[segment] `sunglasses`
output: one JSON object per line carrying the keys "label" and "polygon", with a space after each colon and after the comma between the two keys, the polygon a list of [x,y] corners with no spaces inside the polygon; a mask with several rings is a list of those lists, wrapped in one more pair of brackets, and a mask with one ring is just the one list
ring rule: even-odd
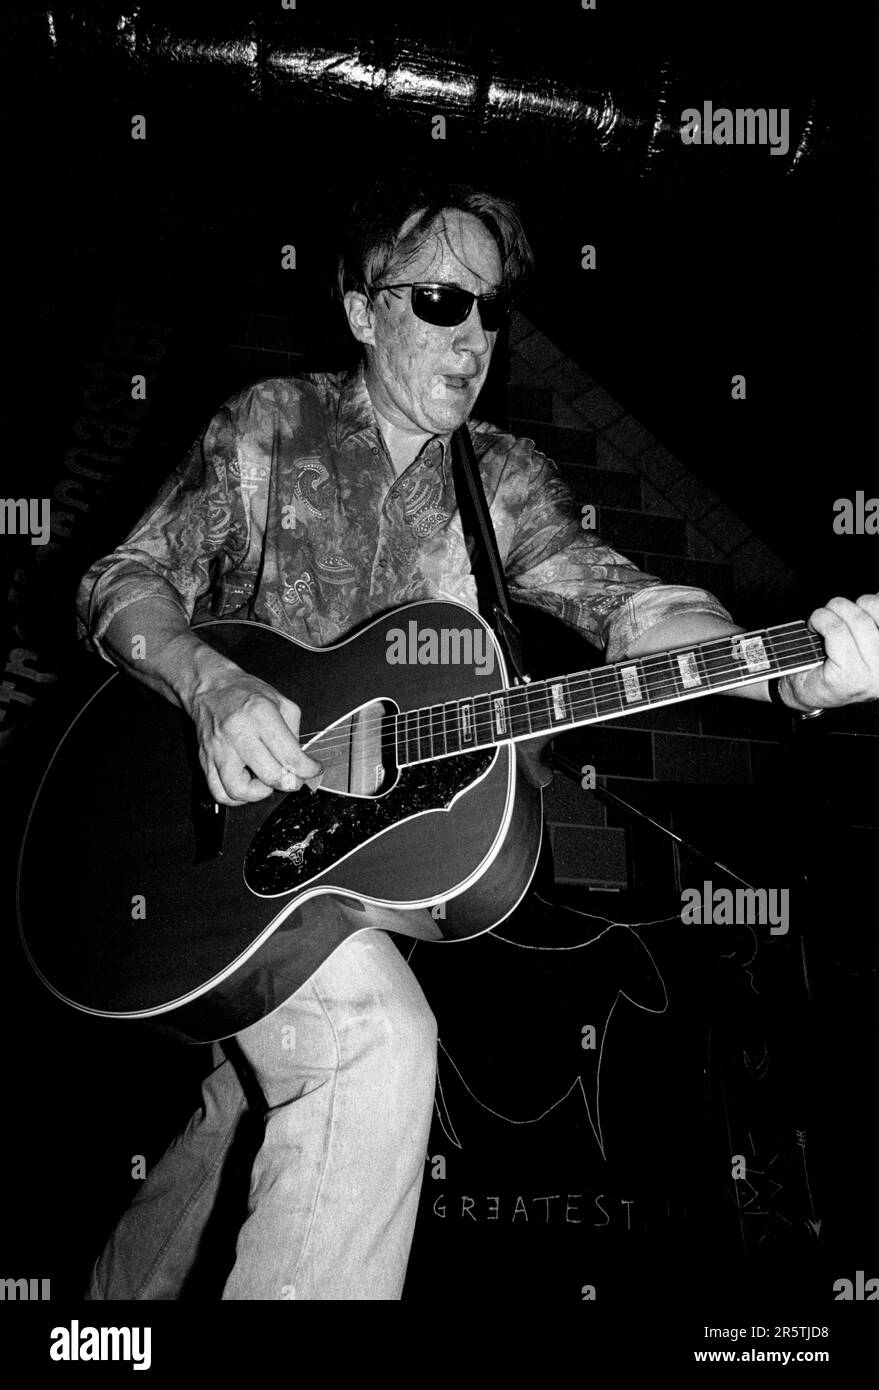
{"label": "sunglasses", "polygon": [[497,332],[503,327],[510,308],[509,298],[503,293],[476,295],[459,287],[447,284],[416,282],[402,282],[393,284],[372,286],[374,292],[409,288],[411,292],[410,302],[414,315],[431,325],[447,327],[460,325],[469,317],[474,300],[479,304],[479,316],[483,329],[487,332]]}

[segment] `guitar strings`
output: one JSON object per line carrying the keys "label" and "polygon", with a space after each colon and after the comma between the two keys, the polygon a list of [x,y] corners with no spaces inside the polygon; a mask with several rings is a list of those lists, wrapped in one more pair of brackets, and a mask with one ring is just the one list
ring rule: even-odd
{"label": "guitar strings", "polygon": [[[523,702],[527,711],[533,695],[547,694],[550,687],[566,682],[572,704],[583,699],[582,692],[587,689],[595,705],[595,713],[614,712],[622,713],[637,706],[650,707],[651,700],[622,701],[616,665],[608,668],[595,668],[593,672],[551,678],[459,699],[389,715],[368,716],[360,727],[367,733],[408,718],[417,722],[411,736],[414,741],[445,732],[444,725],[458,729],[457,713],[460,706],[481,699],[495,700],[506,697],[510,714],[514,716]],[[791,667],[806,657],[821,660],[820,639],[803,642],[801,637],[776,640],[774,646],[780,650],[775,660],[786,660]],[[742,676],[742,661],[733,661],[724,667],[723,663],[705,664],[706,675],[711,679],[730,675],[734,680]],[[638,659],[643,673],[669,662],[669,652]],[[341,731],[337,738],[327,740],[323,747],[330,750],[334,742],[341,746],[349,744],[350,733]],[[676,678],[669,677],[669,694],[676,698],[682,694]],[[721,687],[711,685],[691,690],[693,696],[712,693]],[[474,709],[474,721],[487,718],[492,723],[490,711]],[[382,747],[396,747],[397,739],[396,735],[382,741]],[[786,672],[782,669],[767,672],[767,678],[782,676]],[[301,742],[320,735],[300,735]],[[750,671],[744,678],[760,676],[759,672]],[[429,716],[429,726],[423,729],[424,716]],[[573,715],[574,721],[580,721],[580,715]],[[714,639],[725,643],[730,639]],[[722,652],[707,654],[721,656]],[[548,730],[537,729],[538,734]],[[698,649],[705,656],[703,647]]]}
{"label": "guitar strings", "polygon": [[[650,699],[622,703],[616,668],[596,668],[592,675],[585,673],[567,677],[558,677],[490,692],[485,696],[476,695],[389,715],[366,717],[361,728],[374,732],[378,726],[409,718],[424,726],[424,715],[429,717],[429,727],[420,734],[424,738],[428,732],[439,734],[450,720],[456,727],[459,706],[480,699],[495,700],[506,697],[510,714],[515,715],[524,701],[526,711],[533,704],[532,695],[547,694],[547,688],[566,681],[572,704],[582,699],[582,691],[587,688],[595,706],[595,712],[623,712],[637,704],[649,707]],[[780,658],[793,667],[805,656],[820,662],[821,655],[815,642],[804,646],[788,640]],[[741,663],[735,662],[726,664],[705,662],[705,671],[710,680],[729,675],[735,680],[742,675]],[[650,664],[656,667],[668,658],[666,653],[643,659],[643,670]],[[681,695],[677,680],[671,678],[667,683],[673,699]],[[712,684],[699,690],[692,688],[692,695],[708,694],[720,688]],[[349,741],[350,733],[340,733],[339,742],[343,744]],[[785,674],[782,670],[767,672],[767,679]],[[474,709],[474,718],[485,717],[486,711]],[[757,676],[761,673],[752,671],[744,679]],[[301,735],[302,741],[316,735]],[[389,745],[396,742],[396,738],[385,741]],[[659,690],[658,694],[663,698],[665,692]],[[417,731],[413,729],[413,737],[417,737]],[[334,741],[328,740],[325,748]]]}
{"label": "guitar strings", "polygon": [[[359,729],[367,738],[379,731],[379,748],[398,748],[397,726],[407,719],[415,722],[411,733],[403,726],[404,742],[420,744],[459,730],[458,712],[462,705],[473,704],[474,734],[480,733],[480,722],[491,725],[491,743],[507,741],[495,738],[491,702],[487,709],[475,708],[475,701],[506,699],[505,715],[512,721],[523,709],[526,720],[533,711],[533,697],[543,695],[549,702],[551,687],[564,684],[572,709],[588,694],[595,708],[589,714],[624,713],[639,707],[648,709],[658,695],[665,699],[666,691],[653,689],[653,699],[624,700],[619,673],[621,667],[634,666],[645,684],[656,686],[661,667],[666,669],[667,694],[677,699],[683,694],[675,670],[674,657],[692,653],[711,684],[685,692],[694,696],[713,693],[721,688],[713,683],[719,678],[741,679],[748,662],[730,657],[730,643],[753,634],[736,634],[733,638],[723,637],[689,648],[657,653],[567,676],[554,677],[453,700],[398,713],[366,716]],[[819,636],[795,624],[787,624],[796,631],[774,636],[769,629],[773,667],[782,661],[793,667],[805,659],[823,660],[823,644]],[[318,752],[327,753],[350,746],[351,731],[341,729],[325,740]],[[590,715],[583,716],[576,711],[562,722],[588,722]],[[320,737],[320,733],[299,734],[301,745]],[[768,670],[767,679],[783,676],[784,669]],[[743,678],[758,677],[761,673],[750,669]],[[538,735],[558,725],[534,731]],[[454,752],[474,751],[473,747],[459,749]],[[390,737],[384,737],[387,728],[393,729]]]}
{"label": "guitar strings", "polygon": [[[760,672],[751,672],[743,677],[740,666],[718,667],[706,670],[707,680],[684,691],[673,677],[666,681],[666,689],[654,687],[650,697],[641,696],[629,702],[614,676],[597,682],[581,678],[567,681],[567,705],[570,710],[559,722],[552,720],[542,727],[534,728],[531,715],[546,716],[543,708],[535,709],[527,690],[546,696],[549,710],[549,694],[536,683],[525,689],[511,688],[507,706],[502,712],[508,726],[507,738],[564,730],[567,725],[585,725],[603,716],[623,716],[637,709],[646,709],[667,698],[674,702],[716,693],[759,678]],[[414,761],[430,761],[433,755],[420,756],[421,747],[449,734],[458,734],[457,701],[387,717],[390,726],[410,716],[413,724],[402,724],[402,739],[407,755],[413,743],[420,754]],[[502,692],[489,696],[489,704],[473,707],[473,722],[476,739],[481,740],[488,731],[488,743],[504,742],[506,738],[496,733],[493,702],[502,696]],[[786,673],[782,670],[766,672],[766,679],[779,677]],[[460,747],[450,750],[446,747],[444,755],[468,750]],[[391,745],[398,742],[395,731],[387,742]],[[720,682],[726,676],[730,677],[727,688]],[[560,684],[559,678],[544,685]],[[792,660],[789,665],[798,666],[800,661]]]}
{"label": "guitar strings", "polygon": [[[631,664],[623,661],[607,668],[596,667],[592,671],[542,679],[524,685],[507,687],[487,693],[488,698],[499,698],[504,695],[509,699],[528,700],[534,693],[566,681],[571,690],[590,685],[594,690],[600,684],[614,687],[614,702],[617,698],[619,667]],[[818,641],[810,641],[802,646],[802,639],[798,637],[774,642],[780,654],[774,661],[787,660],[790,666],[796,665],[801,657],[814,657],[816,662],[822,658]],[[382,716],[383,719],[419,715],[451,705],[455,706],[485,696],[475,695],[414,709],[396,716]],[[632,660],[639,663],[643,672],[650,676],[650,667],[658,667],[666,663],[670,666],[669,653],[660,653]],[[737,677],[742,673],[742,662],[733,660],[724,671],[723,663],[710,665],[706,661],[707,675],[712,676],[730,674]],[[767,672],[767,678],[784,675],[784,669]],[[679,693],[677,679],[671,678],[675,693]],[[751,671],[744,678],[760,675],[760,672]],[[698,649],[705,657],[705,647]],[[303,739],[317,734],[301,735]],[[729,639],[714,639],[725,642]],[[716,654],[708,653],[709,658]]]}

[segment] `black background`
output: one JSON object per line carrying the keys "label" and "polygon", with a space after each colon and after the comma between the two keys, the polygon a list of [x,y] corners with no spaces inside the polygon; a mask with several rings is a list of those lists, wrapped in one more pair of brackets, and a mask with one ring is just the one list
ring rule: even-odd
{"label": "black background", "polygon": [[[43,14],[15,4],[4,14],[7,365],[2,492],[11,496],[49,492],[80,407],[85,371],[112,319],[157,319],[175,332],[130,481],[83,525],[71,549],[34,582],[18,631],[70,660],[70,584],[92,556],[109,547],[237,379],[223,351],[239,315],[256,309],[289,317],[292,348],[311,366],[336,366],[350,350],[329,294],[343,213],[365,179],[406,162],[429,162],[516,196],[535,247],[539,273],[522,309],[736,511],[796,573],[804,605],[876,589],[875,538],[832,534],[833,499],[876,492],[871,391],[875,310],[875,76],[861,22],[846,8],[600,5],[594,15],[571,3],[512,13],[500,5],[347,12],[338,7],[143,6],[147,21],[182,36],[174,55],[124,58],[113,6],[62,6],[52,47]],[[463,986],[421,946],[412,960],[441,1019],[449,1111],[463,1149],[437,1124],[430,1151],[448,1159],[447,1183],[428,1177],[406,1295],[413,1305],[467,1299],[573,1304],[596,1270],[621,1325],[633,1308],[663,1308],[668,1339],[689,1288],[707,1297],[720,1324],[738,1297],[754,1296],[753,1320],[830,1321],[832,1280],[879,1273],[869,1120],[876,959],[867,934],[875,909],[872,867],[847,859],[844,882],[833,868],[835,808],[822,803],[818,754],[799,751],[769,806],[750,788],[730,797],[726,828],[749,827],[738,862],[754,872],[766,854],[798,883],[806,857],[822,883],[809,898],[814,998],[809,1002],[796,940],[760,964],[773,1009],[748,999],[722,959],[678,925],[644,930],[677,1007],[661,1017],[619,1005],[604,1081],[606,1161],[577,1098],[527,1130],[493,1122],[455,1086],[451,1057],[475,1089],[485,1067],[496,1110],[535,1115],[566,1088],[584,1059],[577,1040],[619,964],[571,975],[565,964],[479,941]],[[4,1181],[13,1213],[2,1274],[40,1273],[71,1306],[114,1215],[128,1198],[131,1153],[155,1160],[190,1111],[202,1057],[157,1037],[79,1017],[47,998],[21,964],[9,915],[11,1095]],[[292,25],[303,52],[318,43],[453,74],[468,67],[547,98],[539,113],[466,109],[305,84],[295,89],[207,56],[206,42],[256,33],[289,47]],[[811,135],[797,166],[762,149],[686,149],[672,132],[679,112],[710,97],[716,106],[790,106],[792,139],[809,120]],[[761,1163],[776,1153],[784,1197],[767,1184],[767,1222],[745,1238],[728,1193],[728,1154],[749,1134]],[[582,1224],[478,1220],[451,1215],[462,1194],[502,1196],[583,1193]],[[637,921],[674,915],[674,883],[612,901],[610,914]],[[807,1132],[824,1242],[811,1238],[797,1144],[778,1147],[779,1132]],[[564,94],[607,94],[619,120],[603,133],[566,113]],[[775,1071],[765,1094],[748,1069],[769,1039]],[[40,755],[39,730],[15,775],[23,797]],[[700,793],[677,798],[678,824],[700,825]],[[648,145],[660,91],[672,133]],[[296,275],[277,269],[283,242],[297,245]],[[624,1234],[621,1202],[636,1193],[637,1222]],[[580,270],[582,244],[597,246],[598,272]],[[447,140],[429,138],[433,111],[447,114]],[[131,114],[147,116],[147,141],[130,140]],[[816,805],[808,833],[791,788]],[[730,400],[733,373],[747,376],[747,402]],[[63,931],[63,884],[46,904]],[[606,901],[568,895],[581,910],[608,912]],[[450,1195],[444,1224],[431,1210],[440,1186]],[[538,907],[520,925],[524,940],[544,924]],[[565,918],[561,944],[590,935]],[[598,1193],[614,1214],[609,1226],[592,1202]],[[4,568],[23,556],[5,537]],[[713,848],[728,863],[729,840]]]}

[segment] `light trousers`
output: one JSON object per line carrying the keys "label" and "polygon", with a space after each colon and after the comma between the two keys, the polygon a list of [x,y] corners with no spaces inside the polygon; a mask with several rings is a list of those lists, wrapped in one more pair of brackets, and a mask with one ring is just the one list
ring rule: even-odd
{"label": "light trousers", "polygon": [[[251,1173],[247,1214],[238,1235],[234,1264],[222,1290],[223,1300],[395,1300],[401,1297],[425,1164],[436,1073],[436,1023],[419,984],[386,932],[367,929],[347,939],[296,994],[274,1013],[237,1035],[237,1045],[266,1104],[264,1133]],[[213,1068],[203,1083],[201,1107],[146,1178],[134,1202],[119,1221],[93,1271],[87,1297],[91,1300],[176,1300],[195,1264],[230,1149],[249,1104],[236,1068],[215,1043]]]}

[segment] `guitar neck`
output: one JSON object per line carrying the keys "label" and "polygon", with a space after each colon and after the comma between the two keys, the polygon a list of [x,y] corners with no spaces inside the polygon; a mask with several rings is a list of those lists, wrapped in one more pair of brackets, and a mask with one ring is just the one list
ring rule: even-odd
{"label": "guitar neck", "polygon": [[395,717],[397,760],[400,766],[432,761],[490,746],[558,732],[739,687],[814,667],[824,661],[824,642],[802,622],[795,622],[728,636],[554,678],[527,683],[463,699],[402,712]]}

